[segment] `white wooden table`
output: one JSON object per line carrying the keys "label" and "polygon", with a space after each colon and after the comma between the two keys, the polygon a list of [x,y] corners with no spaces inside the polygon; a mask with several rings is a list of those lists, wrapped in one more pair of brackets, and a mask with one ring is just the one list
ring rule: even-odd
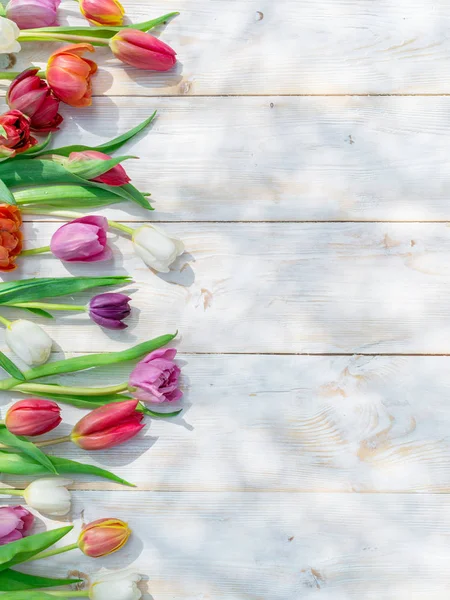
{"label": "white wooden table", "polygon": [[[135,491],[84,477],[76,480],[72,518],[77,526],[105,515],[127,519],[136,534],[124,551],[100,562],[75,554],[47,562],[55,573],[129,567],[148,575],[147,600],[447,600],[450,581],[450,288],[450,76],[450,3],[446,0],[186,0],[124,0],[134,22],[178,9],[183,13],[164,30],[162,38],[179,52],[180,65],[175,72],[156,75],[125,68],[101,50],[92,109],[64,111],[66,122],[58,141],[99,143],[137,124],[157,108],[160,114],[150,133],[128,146],[142,161],[126,165],[137,187],[151,192],[156,212],[149,215],[126,204],[102,212],[123,222],[152,220],[184,239],[187,250],[170,276],[155,276],[134,256],[128,240],[116,238],[113,273],[133,275],[136,310],[127,333],[107,334],[80,317],[59,318],[57,327],[44,323],[60,349],[67,353],[113,350],[180,328],[178,344],[184,369],[185,412],[173,422],[154,421],[136,441],[113,451],[91,455],[66,447],[65,456],[105,466],[139,484]],[[18,277],[98,273],[98,265],[66,267],[49,256],[24,260]],[[58,223],[40,219],[25,225],[31,246],[46,244]],[[18,67],[45,63],[52,46],[30,46],[18,56]],[[104,372],[105,382],[122,380],[129,367]],[[67,407],[64,412],[68,430],[81,413]],[[65,2],[65,15],[75,22],[76,3]],[[87,374],[83,382],[102,382]]]}

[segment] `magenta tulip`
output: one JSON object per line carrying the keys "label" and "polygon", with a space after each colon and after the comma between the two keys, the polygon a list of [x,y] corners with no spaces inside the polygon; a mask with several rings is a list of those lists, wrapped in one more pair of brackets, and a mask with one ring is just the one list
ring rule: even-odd
{"label": "magenta tulip", "polygon": [[56,22],[57,10],[60,4],[61,0],[10,0],[6,7],[6,14],[7,18],[13,21],[18,25],[20,29],[29,29],[53,26]]}
{"label": "magenta tulip", "polygon": [[130,389],[134,397],[144,402],[154,403],[173,402],[178,400],[184,395],[178,387],[180,373],[180,369],[174,361],[177,351],[176,349],[159,349],[154,351],[141,361],[140,361],[131,374],[129,381]]}
{"label": "magenta tulip", "polygon": [[116,57],[123,62],[139,69],[159,71],[167,71],[173,67],[176,63],[176,52],[169,46],[157,38],[148,33],[132,29],[124,29],[111,38],[109,43],[112,51]]}
{"label": "magenta tulip", "polygon": [[17,402],[7,411],[5,419],[5,424],[8,430],[15,435],[20,436],[30,436],[30,437],[42,435],[56,428],[62,422],[60,407],[55,402],[37,398],[29,398]]}
{"label": "magenta tulip", "polygon": [[10,507],[4,506],[0,508],[0,545],[2,545],[19,540],[27,536],[33,525],[34,521],[34,516],[26,509],[21,506]]}
{"label": "magenta tulip", "polygon": [[108,222],[105,217],[97,216],[86,216],[72,221],[62,226],[56,231],[51,240],[50,248],[53,255],[63,261],[70,262],[92,262],[108,260],[112,257],[112,251],[107,245],[107,236]]}

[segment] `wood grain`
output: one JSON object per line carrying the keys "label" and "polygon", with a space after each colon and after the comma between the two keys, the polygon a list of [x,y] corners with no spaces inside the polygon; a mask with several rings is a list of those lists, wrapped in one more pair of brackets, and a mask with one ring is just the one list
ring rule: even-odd
{"label": "wood grain", "polygon": [[[407,357],[363,356],[333,357],[277,356],[201,356],[182,353],[178,356],[183,369],[184,413],[172,421],[148,420],[144,433],[125,445],[109,451],[88,453],[70,444],[52,447],[52,453],[107,468],[137,484],[139,490],[174,492],[250,491],[291,492],[416,492],[448,493],[450,489],[450,427],[448,405],[450,385],[450,357]],[[63,377],[58,381],[74,385],[100,385],[127,380],[132,365]],[[99,478],[76,477],[75,488],[105,490],[122,488]],[[84,413],[72,407],[63,406],[64,423],[56,434],[66,435]],[[12,394],[2,392],[0,399],[2,410],[6,410]],[[7,483],[23,484],[23,480],[8,476]]]}
{"label": "wood grain", "polygon": [[[74,542],[82,524],[107,515],[127,519],[135,534],[121,552],[100,560],[86,558],[77,551],[33,564],[33,573],[60,575],[79,573],[93,574],[103,567],[141,572],[148,578],[142,585],[145,600],[285,600],[289,598],[340,600],[375,600],[381,597],[390,600],[447,600],[450,581],[448,563],[449,559],[450,507],[448,496],[439,496],[299,494],[241,494],[181,493],[92,493],[76,494],[73,510],[76,526],[72,538]],[[54,522],[47,525],[54,527],[61,524]]]}
{"label": "wood grain", "polygon": [[[198,224],[164,224],[166,230],[184,240],[187,253],[179,258],[171,274],[159,276],[150,271],[134,253],[128,238],[112,236],[115,264],[101,263],[101,272],[105,274],[130,274],[134,280],[133,303],[136,309],[127,332],[102,332],[82,314],[70,315],[44,324],[61,349],[79,352],[120,349],[151,337],[179,329],[181,346],[185,352],[289,353],[359,353],[450,354],[450,313],[447,300],[450,289],[450,231],[446,224],[371,223],[289,224]],[[31,277],[51,271],[53,276],[98,274],[99,264],[60,263],[50,255],[23,258],[19,270],[5,278]],[[46,245],[57,227],[57,223],[40,223],[38,227],[28,223],[24,232],[30,248]]]}
{"label": "wood grain", "polygon": [[139,161],[128,160],[125,167],[140,190],[151,192],[155,212],[149,213],[131,203],[124,203],[103,212],[114,218],[127,220],[192,221],[433,221],[450,219],[448,153],[450,98],[379,97],[375,98],[269,98],[96,98],[92,108],[78,111],[63,109],[66,119],[64,130],[55,136],[55,145],[74,143],[99,144],[133,127],[157,108],[159,115],[151,130],[128,145],[123,152],[141,157]]}
{"label": "wood grain", "polygon": [[[132,21],[146,20],[178,9],[182,14],[166,27],[161,37],[178,51],[179,65],[175,71],[163,74],[151,74],[124,67],[106,50],[97,51],[96,59],[102,67],[95,83],[95,94],[114,96],[269,94],[431,94],[450,93],[446,67],[450,44],[446,34],[450,20],[450,7],[445,0],[436,0],[432,5],[426,0],[380,0],[375,3],[371,0],[278,0],[248,0],[244,2],[224,0],[179,0],[175,3],[164,0],[156,0],[149,6],[140,0],[128,0],[127,11]],[[19,56],[18,67],[45,63],[54,45],[30,44]],[[62,22],[79,23],[76,6],[66,0]]]}

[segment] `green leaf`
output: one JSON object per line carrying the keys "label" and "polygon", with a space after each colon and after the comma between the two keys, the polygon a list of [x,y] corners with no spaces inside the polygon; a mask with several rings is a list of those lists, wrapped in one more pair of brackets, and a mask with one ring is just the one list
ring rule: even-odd
{"label": "green leaf", "polygon": [[26,591],[11,591],[0,595],[3,600],[55,600],[55,596],[45,592],[38,590],[29,589]]}
{"label": "green leaf", "polygon": [[68,295],[98,287],[121,285],[131,282],[131,278],[127,276],[106,276],[102,277],[72,277],[50,278],[37,278],[4,282],[0,282],[0,304],[6,305],[10,304],[35,301],[46,298],[53,298]]}
{"label": "green leaf", "polygon": [[94,159],[75,161],[71,164],[67,164],[65,168],[71,173],[81,177],[86,180],[91,180],[100,176],[128,159],[137,158],[132,156],[121,156],[106,160],[100,159]]}
{"label": "green leaf", "polygon": [[162,413],[151,410],[144,406],[141,407],[143,408],[138,407],[137,410],[144,413],[144,414],[153,418],[163,419],[177,417],[183,410],[184,409],[180,409],[176,411],[168,413]]}
{"label": "green leaf", "polygon": [[21,436],[17,436],[12,433],[2,424],[0,427],[0,443],[12,448],[16,449],[31,457],[44,467],[47,471],[54,474],[58,474],[57,470],[46,454],[34,444]]}
{"label": "green leaf", "polygon": [[17,203],[14,197],[14,196],[2,179],[0,179],[0,202],[2,202],[11,205],[16,205]]}
{"label": "green leaf", "polygon": [[144,208],[150,210],[154,210],[152,206],[149,203],[145,195],[140,192],[136,187],[129,183],[121,187],[121,189],[127,192],[132,200]]}
{"label": "green leaf", "polygon": [[[0,592],[4,592],[26,590],[37,588],[46,588],[57,587],[79,583],[84,580],[78,579],[55,579],[37,576],[19,572],[11,569],[7,569],[0,572]],[[6,598],[6,596],[0,596],[0,598]],[[27,600],[30,596],[26,596]]]}
{"label": "green leaf", "polygon": [[49,133],[47,137],[43,142],[32,147],[17,155],[15,159],[22,158],[30,157],[31,158],[43,153],[50,143],[52,138],[52,133]]}
{"label": "green leaf", "polygon": [[35,206],[45,206],[61,208],[91,208],[105,206],[123,201],[122,197],[107,190],[84,185],[75,185],[67,184],[63,185],[44,186],[37,188],[26,188],[19,191],[15,191],[14,196],[18,205],[29,208]]}
{"label": "green leaf", "polygon": [[[40,475],[48,475],[48,471],[43,466],[27,455],[10,452],[6,450],[0,450],[0,472],[17,475],[25,475],[29,477]],[[66,473],[89,474],[113,481],[120,484],[131,487],[135,487],[134,484],[130,483],[107,470],[94,466],[81,463],[67,459],[52,456],[48,456],[50,460],[59,473]]]}
{"label": "green leaf", "polygon": [[24,562],[53,545],[69,533],[73,528],[73,526],[69,526],[29,536],[13,542],[0,546],[0,570],[4,570],[17,564]]}
{"label": "green leaf", "polygon": [[25,377],[22,372],[4,353],[0,351],[0,367],[13,377],[22,381],[26,381]]}
{"label": "green leaf", "polygon": [[[38,316],[49,319],[54,319],[54,316],[48,312],[42,309],[34,308],[19,307],[15,306],[16,309],[24,310],[28,312],[32,313]],[[9,305],[12,306],[14,305]]]}

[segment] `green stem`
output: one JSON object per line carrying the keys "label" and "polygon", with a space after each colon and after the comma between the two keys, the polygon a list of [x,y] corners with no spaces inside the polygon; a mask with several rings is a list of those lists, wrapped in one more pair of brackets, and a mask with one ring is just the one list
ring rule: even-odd
{"label": "green stem", "polygon": [[101,46],[107,47],[110,44],[104,43],[101,38],[68,34],[64,34],[56,32],[49,33],[43,32],[38,32],[28,33],[23,30],[18,39],[19,42],[35,41],[39,40],[46,41],[67,41],[79,43],[87,42],[88,43],[92,43]]}
{"label": "green stem", "polygon": [[0,489],[0,494],[14,496],[23,496],[23,494],[24,490],[17,489],[11,488],[13,489],[2,488],[4,489]]}
{"label": "green stem", "polygon": [[6,303],[5,306],[15,307],[22,308],[35,308],[47,310],[62,311],[79,311],[86,312],[87,310],[86,306],[65,304],[42,303],[38,302],[24,302],[22,303]]}
{"label": "green stem", "polygon": [[[89,597],[89,590],[71,591],[50,591],[46,590],[46,595],[51,595],[57,597],[67,598],[78,597]],[[74,0],[77,1],[79,0]]]}
{"label": "green stem", "polygon": [[72,440],[70,435],[40,442],[34,442],[35,445],[40,448],[49,446],[61,443],[65,443],[73,441]]}
{"label": "green stem", "polygon": [[114,386],[94,388],[86,387],[56,386],[57,385],[27,383],[18,385],[14,387],[15,390],[25,392],[33,392],[45,394],[46,393],[60,395],[68,394],[73,395],[91,396],[92,397],[119,393],[128,389],[128,382],[127,382]]}
{"label": "green stem", "polygon": [[108,223],[111,228],[117,229],[126,233],[130,235],[133,235],[134,231],[134,229],[123,224],[110,220],[108,220]]}
{"label": "green stem", "polygon": [[20,256],[28,256],[35,255],[48,252],[52,252],[50,246],[45,246],[43,247],[26,250],[21,252]]}
{"label": "green stem", "polygon": [[46,551],[36,555],[34,557],[22,562],[30,562],[58,555],[78,548],[78,544],[76,543],[70,545],[55,549]]}
{"label": "green stem", "polygon": [[4,317],[5,316],[0,315],[0,323],[1,323],[7,327],[10,327],[12,323],[12,322]]}
{"label": "green stem", "polygon": [[[2,71],[0,71],[0,80],[14,80],[19,74],[20,76],[20,72]],[[40,71],[36,74],[41,78],[45,78],[46,74],[45,75],[45,71]]]}

